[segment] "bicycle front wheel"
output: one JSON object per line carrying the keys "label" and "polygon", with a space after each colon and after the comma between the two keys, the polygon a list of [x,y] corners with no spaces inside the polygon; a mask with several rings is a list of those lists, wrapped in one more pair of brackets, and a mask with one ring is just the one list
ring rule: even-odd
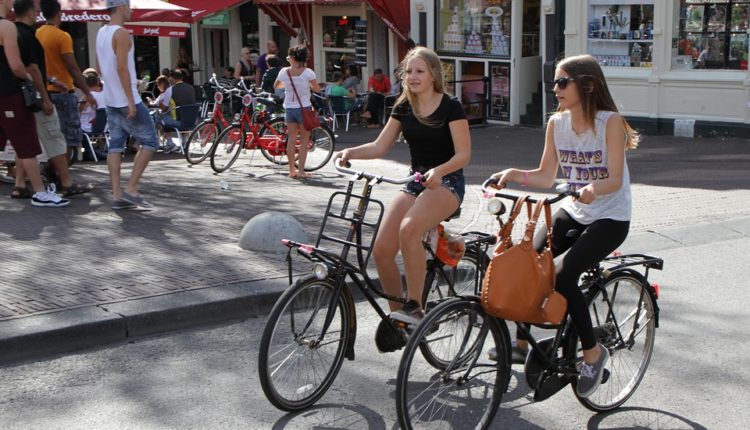
{"label": "bicycle front wheel", "polygon": [[[411,335],[402,356],[397,377],[396,398],[398,420],[403,429],[437,429],[470,428],[486,429],[490,426],[510,379],[510,362],[489,360],[488,350],[497,347],[498,357],[509,356],[510,341],[507,330],[499,321],[487,315],[476,298],[455,298],[443,302],[430,312]],[[420,351],[423,344],[429,344],[429,350],[439,350],[446,359],[446,366],[436,369]]]}
{"label": "bicycle front wheel", "polygon": [[304,169],[306,171],[314,171],[319,169],[326,165],[333,155],[335,144],[335,139],[333,134],[327,126],[322,125],[310,131],[310,136],[307,143],[308,149]]}
{"label": "bicycle front wheel", "polygon": [[212,168],[217,174],[228,170],[236,160],[244,146],[246,134],[240,125],[234,124],[225,129],[218,137],[216,142],[210,155],[210,163]]}
{"label": "bicycle front wheel", "polygon": [[[592,289],[589,294],[589,309],[598,342],[610,351],[610,360],[606,367],[609,374],[608,379],[589,398],[576,397],[584,406],[591,410],[599,412],[608,411],[619,407],[634,393],[646,372],[653,352],[656,323],[654,298],[649,291],[644,291],[643,286],[646,281],[640,273],[633,271],[619,271],[611,274],[601,287]],[[582,359],[580,343],[573,339],[576,344],[577,358]],[[576,393],[574,382],[573,388]]]}
{"label": "bicycle front wheel", "polygon": [[209,157],[218,136],[221,131],[213,121],[204,121],[192,130],[185,143],[184,150],[184,154],[187,162],[192,165],[199,164]]}
{"label": "bicycle front wheel", "polygon": [[[349,310],[343,295],[338,296],[335,309],[328,309],[335,289],[331,283],[311,276],[299,281],[282,295],[273,307],[262,335],[259,354],[258,369],[261,386],[266,396],[275,407],[285,411],[298,411],[310,406],[323,396],[338,374],[344,358],[345,348],[350,329],[349,320]],[[333,321],[323,334],[323,327],[328,312],[334,312]]]}

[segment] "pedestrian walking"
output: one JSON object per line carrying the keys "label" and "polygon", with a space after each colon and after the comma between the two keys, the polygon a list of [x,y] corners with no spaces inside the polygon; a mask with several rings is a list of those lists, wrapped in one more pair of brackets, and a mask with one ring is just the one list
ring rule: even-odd
{"label": "pedestrian walking", "polygon": [[75,156],[83,138],[81,129],[78,99],[74,90],[74,85],[83,92],[88,103],[95,106],[96,102],[89,89],[74,56],[71,35],[59,28],[62,21],[61,5],[58,0],[41,0],[40,4],[42,13],[46,20],[46,24],[41,26],[36,32],[36,36],[44,49],[46,68],[46,73],[48,81],[47,90],[56,109],[62,132],[67,142],[69,156]]}
{"label": "pedestrian walking", "polygon": [[16,169],[23,168],[30,180],[34,193],[31,197],[32,206],[61,207],[69,204],[69,200],[62,198],[55,193],[52,187],[45,189],[40,173],[38,161],[36,157],[42,153],[36,129],[33,112],[26,106],[21,88],[20,82],[32,79],[21,57],[19,48],[17,27],[5,18],[12,6],[12,0],[0,0],[0,66],[0,105],[2,109],[0,116],[0,151],[5,149],[6,141],[10,142],[16,153]]}
{"label": "pedestrian walking", "polygon": [[[304,45],[299,45],[289,49],[287,59],[291,65],[281,70],[274,85],[276,89],[285,88],[284,106],[288,140],[287,147],[287,153],[290,178],[308,179],[310,175],[304,169],[307,153],[307,144],[311,131],[304,128],[303,123],[302,109],[311,107],[311,89],[316,92],[320,92],[321,88],[317,82],[315,72],[307,67],[308,51]],[[298,136],[301,143],[299,147],[299,154],[297,159],[295,142]],[[297,160],[298,172],[295,167],[295,158]]]}
{"label": "pedestrian walking", "polygon": [[[130,18],[132,13],[129,0],[107,0],[106,5],[111,17],[109,22],[98,30],[96,41],[96,51],[98,68],[105,83],[104,88],[108,125],[110,133],[109,150],[107,161],[110,175],[113,198],[112,208],[116,210],[136,207],[153,208],[138,191],[140,180],[149,162],[158,148],[158,140],[155,127],[147,108],[143,103],[137,88],[133,42],[131,36],[123,26]],[[134,159],[132,173],[123,191],[121,187],[121,159],[129,136],[133,136],[140,145]]]}
{"label": "pedestrian walking", "polygon": [[257,58],[256,65],[256,85],[260,86],[262,83],[262,79],[264,74],[270,67],[267,61],[267,57],[270,55],[278,56],[278,47],[275,41],[269,40],[267,43],[267,52],[262,54]]}
{"label": "pedestrian walking", "polygon": [[[28,65],[27,69],[39,91],[43,101],[43,110],[34,113],[37,133],[48,159],[48,163],[53,166],[60,184],[59,192],[66,197],[90,191],[95,187],[91,184],[73,183],[68,166],[66,141],[62,133],[56,109],[49,97],[44,84],[46,82],[44,49],[35,36],[34,26],[36,19],[36,11],[34,5],[34,0],[14,0],[14,8],[22,55],[27,58]],[[26,175],[22,165],[18,170],[16,177],[16,185],[12,197],[20,198],[24,196]]]}

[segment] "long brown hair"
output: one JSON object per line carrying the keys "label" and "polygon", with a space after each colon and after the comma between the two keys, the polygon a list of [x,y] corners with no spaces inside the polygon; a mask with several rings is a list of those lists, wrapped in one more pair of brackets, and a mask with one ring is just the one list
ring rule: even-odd
{"label": "long brown hair", "polygon": [[394,104],[394,109],[403,103],[408,101],[411,106],[413,113],[419,122],[432,127],[441,126],[444,121],[431,121],[420,112],[418,100],[415,95],[410,92],[409,87],[405,83],[407,64],[412,58],[421,58],[426,64],[434,81],[433,85],[434,91],[441,94],[445,94],[442,67],[440,60],[436,53],[431,49],[426,47],[418,46],[407,52],[399,67],[397,79],[401,81],[403,91]]}
{"label": "long brown hair", "polygon": [[[609,90],[602,70],[595,58],[590,55],[579,55],[562,59],[556,66],[567,73],[575,81],[584,117],[589,125],[593,126],[595,117],[599,110],[619,112]],[[626,149],[636,149],[640,140],[639,133],[631,127],[623,117],[623,125],[627,136]],[[558,107],[557,112],[565,111],[562,107]]]}

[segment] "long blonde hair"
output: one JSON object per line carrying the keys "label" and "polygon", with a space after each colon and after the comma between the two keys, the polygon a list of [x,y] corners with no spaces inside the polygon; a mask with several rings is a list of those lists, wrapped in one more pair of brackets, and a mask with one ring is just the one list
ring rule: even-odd
{"label": "long blonde hair", "polygon": [[433,86],[434,91],[441,94],[445,94],[442,67],[440,60],[436,53],[431,49],[426,47],[418,46],[409,50],[400,64],[397,77],[402,83],[402,93],[395,102],[394,109],[400,105],[408,101],[416,118],[421,123],[433,127],[441,126],[444,121],[431,121],[426,117],[421,114],[418,101],[416,96],[410,92],[409,87],[405,83],[407,63],[414,58],[420,58],[426,63],[434,81]]}
{"label": "long blonde hair", "polygon": [[[595,58],[590,55],[579,55],[565,58],[558,63],[556,67],[567,73],[575,81],[584,117],[589,125],[593,125],[596,114],[599,110],[619,112],[609,90],[601,68]],[[626,149],[636,149],[640,140],[639,133],[631,127],[623,117],[623,123],[627,137]],[[558,107],[557,111],[561,112],[566,109]]]}

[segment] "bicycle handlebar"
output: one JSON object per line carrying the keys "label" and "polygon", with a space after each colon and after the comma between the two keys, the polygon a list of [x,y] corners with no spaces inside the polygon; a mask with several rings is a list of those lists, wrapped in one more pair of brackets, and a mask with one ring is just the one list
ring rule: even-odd
{"label": "bicycle handlebar", "polygon": [[[488,189],[491,184],[497,184],[499,180],[491,178],[485,181],[482,185],[482,190],[485,196],[505,198],[516,202],[520,197],[520,195],[508,194],[500,192],[496,189]],[[576,191],[570,189],[570,185],[567,183],[563,183],[556,186],[557,196],[547,200],[549,204],[555,203],[569,196],[578,197],[579,193]],[[531,203],[536,203],[540,199],[528,197],[527,201]]]}
{"label": "bicycle handlebar", "polygon": [[405,184],[411,182],[421,182],[423,178],[422,174],[418,172],[405,178],[396,179],[370,173],[363,171],[358,171],[348,168],[352,166],[348,161],[346,166],[341,165],[341,159],[336,159],[334,165],[336,169],[340,172],[355,175],[357,179],[375,180],[377,182],[385,182],[393,184]]}

